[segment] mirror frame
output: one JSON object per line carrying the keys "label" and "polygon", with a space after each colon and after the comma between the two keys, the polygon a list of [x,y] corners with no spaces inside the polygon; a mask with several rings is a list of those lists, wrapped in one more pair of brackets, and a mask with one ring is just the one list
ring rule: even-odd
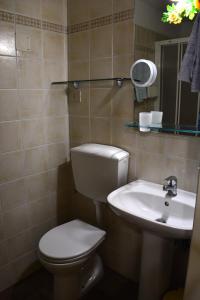
{"label": "mirror frame", "polygon": [[[157,68],[155,64],[152,61],[144,59],[139,59],[131,66],[130,73],[130,77],[134,86],[137,87],[141,87],[139,88],[146,87],[150,87],[155,81],[157,77]],[[148,79],[145,83],[142,83],[142,84],[135,81],[133,77],[133,72],[134,68],[140,63],[146,63],[150,70],[150,75]]]}

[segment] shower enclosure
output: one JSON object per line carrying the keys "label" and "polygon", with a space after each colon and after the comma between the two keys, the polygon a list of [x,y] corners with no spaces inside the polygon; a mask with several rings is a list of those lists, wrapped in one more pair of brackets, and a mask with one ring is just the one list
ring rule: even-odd
{"label": "shower enclosure", "polygon": [[180,39],[175,39],[158,42],[155,43],[156,48],[155,55],[156,64],[158,68],[158,105],[160,110],[163,111],[163,123],[168,124],[173,124],[177,125],[181,127],[200,127],[199,112],[200,98],[198,93],[191,93],[190,87],[189,83],[179,81],[178,76],[182,59],[187,48],[188,38],[178,38]]}

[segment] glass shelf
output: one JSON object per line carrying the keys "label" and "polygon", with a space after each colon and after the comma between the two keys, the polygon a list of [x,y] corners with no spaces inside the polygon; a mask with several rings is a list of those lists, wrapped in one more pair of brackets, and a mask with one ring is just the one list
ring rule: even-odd
{"label": "glass shelf", "polygon": [[[155,124],[148,127],[149,128],[151,132],[157,132],[174,133],[179,133],[195,135],[200,135],[200,128],[193,126],[177,125],[171,124],[167,124],[157,125]],[[136,122],[130,122],[132,123],[128,123],[124,126],[131,128],[134,128],[139,130],[139,124]]]}

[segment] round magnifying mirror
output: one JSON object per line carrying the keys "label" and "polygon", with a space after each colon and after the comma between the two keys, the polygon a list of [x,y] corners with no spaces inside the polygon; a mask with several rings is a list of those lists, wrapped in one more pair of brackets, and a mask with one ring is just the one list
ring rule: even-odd
{"label": "round magnifying mirror", "polygon": [[155,81],[157,76],[157,69],[155,64],[151,61],[143,59],[139,59],[141,60],[137,60],[131,67],[130,74],[131,79],[133,83],[136,87],[148,87],[152,85]]}

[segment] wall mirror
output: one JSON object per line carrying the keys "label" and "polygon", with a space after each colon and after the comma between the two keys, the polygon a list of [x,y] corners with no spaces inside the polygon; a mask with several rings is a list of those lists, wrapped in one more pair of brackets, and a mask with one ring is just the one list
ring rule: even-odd
{"label": "wall mirror", "polygon": [[144,88],[149,87],[155,82],[157,75],[157,70],[156,66],[152,61],[143,59],[139,59],[141,60],[137,60],[131,67],[130,72],[130,77],[134,86]]}
{"label": "wall mirror", "polygon": [[177,25],[165,23],[161,22],[162,14],[166,10],[166,6],[171,1],[147,0],[135,0],[135,53],[134,62],[142,58],[153,61],[156,64],[158,73],[156,81],[152,87],[148,89],[148,93],[142,93],[143,99],[135,102],[135,121],[138,121],[139,112],[144,111],[153,111],[158,110],[163,111],[163,124],[167,124],[171,127],[178,126],[181,128],[188,128],[188,134],[191,134],[190,129],[194,130],[200,128],[200,116],[199,112],[200,102],[200,98],[198,93],[191,93],[189,84],[178,80],[178,75],[180,67],[187,45],[189,36],[192,30],[193,22],[186,19],[182,23]]}

